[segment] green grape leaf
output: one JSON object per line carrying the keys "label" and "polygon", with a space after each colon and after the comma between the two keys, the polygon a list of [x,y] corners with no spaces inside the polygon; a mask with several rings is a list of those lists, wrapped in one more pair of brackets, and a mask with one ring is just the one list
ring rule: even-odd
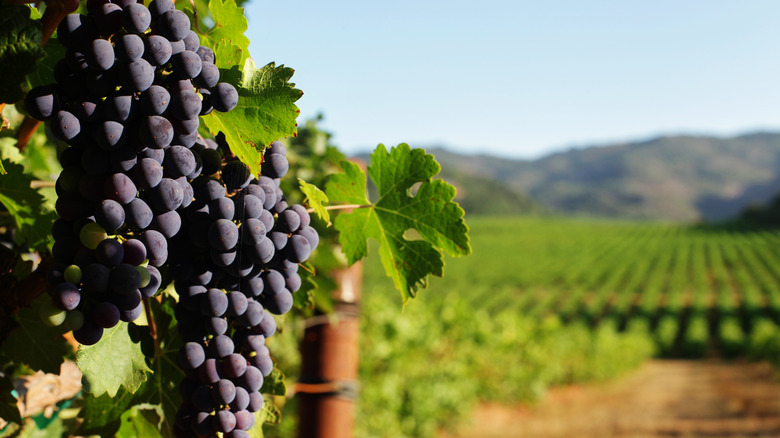
{"label": "green grape leaf", "polygon": [[[255,413],[256,424],[260,425],[265,423],[274,424],[279,424],[282,419],[282,414],[280,409],[273,401],[273,399],[266,397],[264,399],[264,403],[261,409]],[[262,431],[261,434],[256,436],[262,437]]]}
{"label": "green grape leaf", "polygon": [[20,311],[16,319],[18,326],[0,346],[0,356],[19,364],[24,364],[35,370],[40,370],[46,373],[59,374],[63,360],[69,350],[69,346],[62,336],[62,330],[58,328],[49,326],[43,323],[39,315],[40,308],[49,297],[45,293],[34,300],[31,306]]}
{"label": "green grape leaf", "polygon": [[258,69],[251,59],[247,59],[242,71],[239,83],[232,83],[237,89],[239,96],[238,105],[231,111],[224,113],[213,111],[202,119],[211,133],[215,135],[220,131],[224,133],[231,150],[241,161],[248,165],[254,175],[259,175],[263,149],[274,141],[296,133],[296,121],[299,111],[295,103],[303,94],[289,81],[293,74],[293,69],[271,63]]}
{"label": "green grape leaf", "polygon": [[93,346],[80,346],[77,351],[76,362],[82,372],[82,380],[85,391],[97,396],[106,393],[113,398],[121,386],[130,392],[134,394],[147,379],[147,373],[152,372],[147,364],[140,343],[133,340],[128,331],[129,323],[121,322],[114,327],[105,330],[101,340]]}
{"label": "green grape leaf", "polygon": [[79,415],[83,422],[79,430],[81,435],[113,436],[120,427],[121,423],[120,416],[132,407],[135,402],[134,395],[125,390],[121,387],[113,398],[105,393],[99,397],[95,397],[89,394],[84,395],[83,407]]}
{"label": "green grape leaf", "polygon": [[115,436],[117,438],[135,438],[139,437],[150,438],[162,438],[159,428],[162,415],[158,406],[146,405],[136,405],[122,414],[120,418],[121,425]]}
{"label": "green grape leaf", "polygon": [[25,170],[22,165],[13,163],[5,163],[6,174],[0,176],[0,201],[6,208],[14,220],[17,228],[20,232],[22,239],[26,241],[29,246],[35,249],[45,248],[50,238],[51,226],[55,219],[55,213],[46,208],[43,196],[30,186],[32,178]]}
{"label": "green grape leaf", "polygon": [[[335,227],[339,232],[339,241],[350,265],[367,255],[367,239],[373,238],[380,242],[379,252],[386,274],[393,279],[405,302],[416,295],[417,288],[426,286],[429,273],[440,277],[443,273],[443,251],[454,257],[470,254],[471,250],[462,208],[454,201],[455,187],[440,179],[432,179],[441,169],[434,157],[421,149],[411,149],[406,143],[388,150],[380,144],[372,154],[368,174],[377,189],[379,198],[376,203],[371,204],[366,195],[366,176],[357,164],[342,161],[343,172],[331,176],[326,185],[326,192],[332,204],[345,204],[370,205],[370,208],[357,208],[350,212],[339,214],[335,221]],[[406,238],[415,232],[419,238],[412,239]],[[416,193],[411,192],[418,185]]]}
{"label": "green grape leaf", "polygon": [[329,214],[324,204],[326,204],[329,200],[327,196],[324,192],[314,185],[306,182],[302,178],[298,178],[301,192],[305,195],[306,199],[305,201],[321,219],[329,225],[331,224]]}
{"label": "green grape leaf", "polygon": [[34,20],[30,18],[31,8],[25,5],[9,5],[3,4],[0,8],[0,69],[3,73],[3,79],[0,83],[0,103],[14,103],[23,97],[22,85],[25,81],[28,74],[35,71],[37,63],[45,56],[45,50],[41,47],[42,35],[42,29],[40,20]]}
{"label": "green grape leaf", "polygon": [[270,374],[264,378],[263,384],[260,390],[261,393],[266,394],[282,396],[286,396],[287,390],[283,373],[275,367]]}
{"label": "green grape leaf", "polygon": [[66,48],[58,42],[57,38],[52,37],[43,48],[45,52],[45,57],[37,63],[35,71],[28,75],[28,81],[31,88],[38,86],[55,83],[54,68],[57,62],[65,57]]}
{"label": "green grape leaf", "polygon": [[[240,67],[249,57],[249,52],[248,48],[250,41],[244,34],[248,27],[248,23],[243,8],[239,7],[234,0],[210,0],[208,4],[208,9],[215,23],[216,24],[201,37],[201,44],[213,49],[220,43],[224,42],[228,44],[235,45],[241,50],[241,57],[238,64]],[[215,51],[217,61],[220,61],[220,54]]]}

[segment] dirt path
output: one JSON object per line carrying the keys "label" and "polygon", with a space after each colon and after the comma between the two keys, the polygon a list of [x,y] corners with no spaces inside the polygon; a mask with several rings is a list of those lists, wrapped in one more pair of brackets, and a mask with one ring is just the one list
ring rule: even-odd
{"label": "dirt path", "polygon": [[445,434],[440,438],[513,438],[528,437],[551,438],[576,437],[580,438],[677,437],[780,437],[780,381],[767,364],[729,363],[714,361],[651,361],[632,374],[608,384],[554,389],[538,406],[514,408],[494,405],[481,405],[475,413],[473,423],[455,435]]}

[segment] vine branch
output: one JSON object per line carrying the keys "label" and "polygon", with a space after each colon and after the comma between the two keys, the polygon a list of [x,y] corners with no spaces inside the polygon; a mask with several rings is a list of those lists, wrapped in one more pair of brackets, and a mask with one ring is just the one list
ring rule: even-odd
{"label": "vine branch", "polygon": [[157,334],[156,325],[150,302],[150,300],[146,299],[143,300],[146,317],[151,336],[153,340],[155,352],[155,357],[159,357],[160,351],[160,346]]}

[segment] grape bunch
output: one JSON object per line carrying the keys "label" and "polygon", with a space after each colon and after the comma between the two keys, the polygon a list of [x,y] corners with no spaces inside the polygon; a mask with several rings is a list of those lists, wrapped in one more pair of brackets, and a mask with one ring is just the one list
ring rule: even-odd
{"label": "grape bunch", "polygon": [[277,329],[272,315],[287,313],[293,307],[293,295],[303,283],[297,269],[318,244],[318,233],[311,227],[309,213],[300,205],[288,205],[278,183],[289,167],[283,144],[276,142],[265,151],[261,177],[253,178],[246,165],[228,156],[221,170],[221,180],[203,174],[193,182],[195,193],[193,203],[185,209],[185,226],[170,260],[179,300],[174,311],[184,344],[180,352],[180,364],[187,375],[179,387],[184,401],[179,411],[176,427],[181,436],[204,435],[213,430],[225,433],[228,437],[244,437],[255,421],[253,413],[262,408],[263,400],[259,391],[265,378],[273,370],[273,362],[265,342]]}
{"label": "grape bunch", "polygon": [[152,297],[171,280],[180,299],[174,309],[183,343],[179,361],[186,375],[180,386],[183,402],[174,426],[179,436],[204,436],[220,431],[228,437],[245,437],[263,403],[259,390],[274,365],[264,339],[276,333],[274,315],[289,312],[302,281],[297,269],[318,245],[319,237],[304,206],[288,204],[279,186],[289,167],[284,146],[277,141],[265,149],[260,175],[255,175],[233,155],[223,135],[208,139],[199,135],[200,115],[233,110],[239,101],[236,88],[221,81],[213,50],[201,45],[186,14],[175,9],[171,0],[152,0],[148,7],[134,1],[89,0],[86,15],[68,14],[58,27],[58,40],[66,47],[66,56],[55,65],[55,83],[31,89],[24,102],[29,115],[46,122],[51,135],[67,145],[59,156],[63,169],[56,182],[58,219],[52,227],[54,267],[47,273],[51,303],[41,310],[45,322],[72,330],[75,339],[86,346],[99,342],[105,330],[123,321],[134,321],[143,311],[143,299]]}
{"label": "grape bunch", "polygon": [[51,134],[69,146],[59,155],[63,170],[56,182],[58,219],[53,228],[55,267],[48,273],[52,303],[43,310],[45,321],[54,324],[65,323],[79,343],[90,345],[100,341],[104,330],[122,321],[134,321],[142,312],[142,298],[154,295],[163,281],[159,269],[168,258],[168,242],[181,228],[180,210],[192,201],[191,181],[201,173],[203,167],[197,152],[199,117],[212,111],[228,111],[237,105],[238,93],[232,85],[220,82],[213,51],[201,45],[185,13],[175,9],[171,0],[153,0],[148,7],[131,1],[112,3],[90,0],[87,15],[69,14],[58,26],[58,40],[66,47],[66,55],[54,68],[56,83],[31,89],[24,102],[29,115],[47,122]]}

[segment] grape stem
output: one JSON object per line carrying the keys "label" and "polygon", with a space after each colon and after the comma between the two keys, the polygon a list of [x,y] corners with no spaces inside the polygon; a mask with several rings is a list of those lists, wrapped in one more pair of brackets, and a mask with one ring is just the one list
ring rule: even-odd
{"label": "grape stem", "polygon": [[155,357],[159,357],[160,353],[160,348],[159,341],[157,335],[156,324],[153,315],[151,305],[149,299],[144,299],[144,308],[148,325],[152,339],[153,339],[155,352]]}

